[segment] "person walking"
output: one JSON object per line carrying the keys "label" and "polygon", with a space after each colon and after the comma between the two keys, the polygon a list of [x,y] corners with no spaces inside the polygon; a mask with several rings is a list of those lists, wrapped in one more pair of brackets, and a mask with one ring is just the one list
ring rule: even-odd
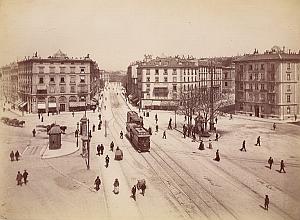
{"label": "person walking", "polygon": [[28,174],[28,173],[25,169],[22,176],[24,180],[24,184],[26,185],[28,181],[27,182]]}
{"label": "person walking", "polygon": [[78,129],[76,129],[75,132],[75,137],[79,136],[78,135]]}
{"label": "person walking", "polygon": [[34,128],[32,132],[33,136],[34,138],[36,135],[36,130]]}
{"label": "person walking", "polygon": [[101,130],[101,126],[102,122],[101,120],[98,125],[98,130]]}
{"label": "person walking", "polygon": [[280,172],[279,170],[280,174],[282,170],[285,174],[286,173],[285,168],[284,170],[285,165],[283,160],[281,160],[280,167]]}
{"label": "person walking", "polygon": [[199,144],[198,150],[199,149],[200,150],[204,150],[204,144],[202,139]]}
{"label": "person walking", "polygon": [[172,129],[172,125],[171,122],[172,124],[172,119],[170,118],[168,126],[168,129]]}
{"label": "person walking", "polygon": [[156,123],[156,132],[158,132],[158,125]]}
{"label": "person walking", "polygon": [[100,116],[98,116],[100,121],[101,121],[101,114],[98,115]]}
{"label": "person walking", "polygon": [[219,137],[219,135],[216,131],[215,141],[218,141]]}
{"label": "person walking", "polygon": [[112,141],[110,145],[110,150],[113,151],[114,147],[114,142]]}
{"label": "person walking", "polygon": [[273,158],[271,156],[268,161],[269,167],[269,169],[271,169],[273,162]]}
{"label": "person walking", "polygon": [[43,115],[41,118],[41,122],[43,122]]}
{"label": "person walking", "polygon": [[97,186],[95,188],[97,192],[100,188],[101,182],[101,181],[98,175],[97,178],[96,177],[94,184]]}
{"label": "person walking", "polygon": [[119,182],[117,178],[116,178],[113,184],[114,188],[114,190],[113,190],[115,194],[118,194],[119,192]]}
{"label": "person walking", "polygon": [[260,136],[258,136],[257,139],[257,143],[254,145],[258,146],[262,146],[259,144],[261,144],[260,140]]}
{"label": "person walking", "polygon": [[19,151],[18,153],[18,149],[15,154],[16,161],[18,161],[20,156]]}
{"label": "person walking", "polygon": [[246,153],[245,141],[244,139],[242,146],[243,147],[239,150],[241,151],[245,151]]}
{"label": "person walking", "polygon": [[146,187],[146,183],[145,183],[141,185],[142,194],[144,197]]}
{"label": "person walking", "polygon": [[120,139],[123,139],[123,132],[121,130],[120,135]]}
{"label": "person walking", "polygon": [[17,186],[18,185],[22,186],[22,175],[19,170],[16,177],[17,182]]}
{"label": "person walking", "polygon": [[72,114],[73,118],[75,114],[73,110]]}
{"label": "person walking", "polygon": [[213,147],[212,146],[212,142],[209,138],[209,147],[207,148],[212,149]]}
{"label": "person walking", "polygon": [[163,132],[163,137],[161,138],[166,139],[166,131]]}
{"label": "person walking", "polygon": [[95,131],[95,124],[93,124],[92,129],[94,133]]}
{"label": "person walking", "polygon": [[297,121],[297,114],[294,115],[295,121]]}
{"label": "person walking", "polygon": [[158,119],[157,113],[155,115],[155,119],[157,125]]}
{"label": "person walking", "polygon": [[10,156],[11,161],[14,161],[14,153],[15,152],[11,151]]}
{"label": "person walking", "polygon": [[100,154],[103,155],[104,147],[102,143],[100,146]]}
{"label": "person walking", "polygon": [[132,196],[133,199],[136,200],[136,185],[134,185],[131,190]]}
{"label": "person walking", "polygon": [[99,144],[97,146],[97,155],[100,156],[100,154],[101,148]]}
{"label": "person walking", "polygon": [[265,210],[268,210],[269,200],[269,199],[268,195],[265,195],[265,201],[264,206]]}
{"label": "person walking", "polygon": [[219,150],[216,151],[216,156],[214,160],[219,162],[220,160]]}
{"label": "person walking", "polygon": [[109,162],[110,159],[108,155],[106,155],[105,160],[106,164],[105,167],[108,168]]}
{"label": "person walking", "polygon": [[276,123],[273,123],[273,130],[277,129],[276,128]]}
{"label": "person walking", "polygon": [[215,121],[217,125],[218,118],[216,116]]}

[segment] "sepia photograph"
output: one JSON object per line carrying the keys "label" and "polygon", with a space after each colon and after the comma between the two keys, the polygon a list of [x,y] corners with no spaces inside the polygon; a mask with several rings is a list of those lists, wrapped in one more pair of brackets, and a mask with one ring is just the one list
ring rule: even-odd
{"label": "sepia photograph", "polygon": [[0,0],[0,220],[300,220],[300,0],[60,0]]}

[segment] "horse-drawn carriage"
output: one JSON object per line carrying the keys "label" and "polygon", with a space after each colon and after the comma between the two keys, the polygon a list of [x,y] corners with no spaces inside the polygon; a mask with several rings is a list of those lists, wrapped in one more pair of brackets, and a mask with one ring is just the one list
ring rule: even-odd
{"label": "horse-drawn carriage", "polygon": [[6,117],[2,117],[1,120],[2,121],[6,124],[12,126],[19,127],[23,127],[25,123],[25,121],[20,121],[17,119],[11,119]]}

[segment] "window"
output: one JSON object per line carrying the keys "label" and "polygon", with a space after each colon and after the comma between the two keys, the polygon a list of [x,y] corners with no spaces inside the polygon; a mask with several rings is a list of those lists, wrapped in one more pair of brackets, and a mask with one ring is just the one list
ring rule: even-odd
{"label": "window", "polygon": [[65,78],[63,77],[60,78],[60,83],[65,83]]}
{"label": "window", "polygon": [[252,74],[249,74],[249,79],[252,80]]}
{"label": "window", "polygon": [[81,67],[80,70],[81,73],[85,73],[85,68],[83,67]]}
{"label": "window", "polygon": [[288,105],[287,110],[287,114],[290,114],[290,107]]}
{"label": "window", "polygon": [[74,76],[70,76],[70,83],[75,83],[76,79],[76,77]]}
{"label": "window", "polygon": [[51,93],[55,93],[55,87],[54,86],[50,86],[49,89],[50,94]]}
{"label": "window", "polygon": [[275,65],[273,64],[271,64],[271,70],[275,70]]}
{"label": "window", "polygon": [[60,86],[60,93],[65,93],[65,86]]}
{"label": "window", "polygon": [[164,74],[168,74],[167,69],[164,69]]}
{"label": "window", "polygon": [[255,86],[255,90],[256,90],[260,89],[258,88],[258,84],[256,82]]}
{"label": "window", "polygon": [[80,76],[80,83],[85,83],[85,76]]}
{"label": "window", "polygon": [[249,66],[248,70],[252,71],[253,67],[252,69],[252,65],[249,65]]}
{"label": "window", "polygon": [[224,73],[224,79],[227,79],[228,75],[228,73]]}
{"label": "window", "polygon": [[240,106],[240,110],[243,110],[243,104],[241,102]]}
{"label": "window", "polygon": [[146,75],[150,75],[150,69],[146,69]]}
{"label": "window", "polygon": [[55,82],[55,78],[56,77],[52,76],[50,78],[50,83],[54,83]]}
{"label": "window", "polygon": [[150,82],[150,77],[147,77],[146,81],[147,79],[147,82]]}
{"label": "window", "polygon": [[55,73],[55,67],[51,66],[50,69],[50,73]]}
{"label": "window", "polygon": [[155,69],[155,74],[159,74],[159,69]]}
{"label": "window", "polygon": [[65,73],[65,67],[60,67],[60,73]]}
{"label": "window", "polygon": [[75,86],[71,85],[73,86],[70,86],[70,91],[71,93],[75,93],[76,91],[75,90]]}
{"label": "window", "polygon": [[225,83],[225,87],[227,87],[228,83],[226,81]]}
{"label": "window", "polygon": [[261,101],[263,101],[264,103],[265,99],[265,94],[261,94]]}
{"label": "window", "polygon": [[290,74],[288,72],[287,76],[287,80],[291,80]]}
{"label": "window", "polygon": [[291,67],[291,63],[287,63],[287,69],[289,70]]}
{"label": "window", "polygon": [[255,64],[255,70],[258,70],[258,64]]}
{"label": "window", "polygon": [[243,84],[240,84],[240,90],[243,90]]}
{"label": "window", "polygon": [[274,85],[271,85],[270,88],[271,91],[274,91],[274,87],[275,89]]}
{"label": "window", "polygon": [[274,81],[275,79],[275,74],[273,72],[271,75],[271,80]]}
{"label": "window", "polygon": [[155,82],[159,82],[159,77],[155,77]]}
{"label": "window", "polygon": [[177,77],[173,77],[173,82],[177,82]]}
{"label": "window", "polygon": [[150,90],[150,84],[146,84],[146,91],[149,92]]}
{"label": "window", "polygon": [[177,84],[173,84],[173,91],[177,91]]}
{"label": "window", "polygon": [[43,77],[39,77],[39,84],[43,84],[44,82],[44,78]]}
{"label": "window", "polygon": [[173,69],[173,73],[172,74],[176,75],[177,74],[177,70],[175,69]]}
{"label": "window", "polygon": [[290,103],[291,102],[290,97],[290,95],[287,95],[287,102]]}
{"label": "window", "polygon": [[261,64],[261,68],[259,69],[264,70],[264,64]]}
{"label": "window", "polygon": [[256,72],[255,76],[255,80],[258,80],[258,74]]}
{"label": "window", "polygon": [[168,82],[168,77],[164,77],[164,82]]}
{"label": "window", "polygon": [[261,74],[261,80],[265,80],[265,74]]}
{"label": "window", "polygon": [[42,66],[38,67],[39,69],[39,73],[44,73],[44,67],[40,67]]}
{"label": "window", "polygon": [[70,73],[75,73],[75,67],[70,67]]}
{"label": "window", "polygon": [[253,90],[253,86],[251,82],[249,85],[249,89],[252,90]]}
{"label": "window", "polygon": [[262,84],[261,85],[261,90],[265,90],[265,87],[264,86],[266,85]]}

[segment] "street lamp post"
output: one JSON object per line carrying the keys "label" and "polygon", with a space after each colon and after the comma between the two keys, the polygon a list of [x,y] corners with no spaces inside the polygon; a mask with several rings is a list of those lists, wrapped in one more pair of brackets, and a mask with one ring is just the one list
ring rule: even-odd
{"label": "street lamp post", "polygon": [[87,131],[88,135],[87,133],[88,137],[87,144],[87,149],[88,153],[87,151],[88,155],[86,156],[88,156],[87,161],[87,167],[88,171],[90,168],[90,140],[91,136],[90,135],[91,133],[89,129],[89,119],[87,120],[88,122]]}
{"label": "street lamp post", "polygon": [[76,147],[78,148],[78,144],[79,130],[79,122],[77,122],[77,132],[75,133],[77,133],[76,137],[77,137]]}

